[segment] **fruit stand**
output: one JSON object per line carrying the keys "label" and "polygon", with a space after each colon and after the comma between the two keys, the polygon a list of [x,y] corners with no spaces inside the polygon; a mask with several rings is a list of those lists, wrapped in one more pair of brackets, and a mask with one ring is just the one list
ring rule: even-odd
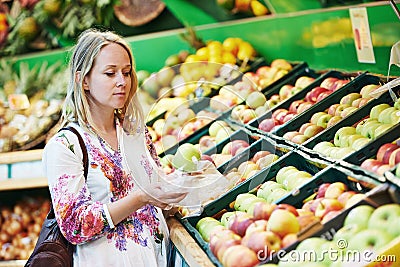
{"label": "fruit stand", "polygon": [[[343,266],[327,258],[313,265],[308,260],[288,258],[291,252],[334,250],[338,252],[373,250],[387,266],[399,266],[400,228],[382,217],[388,216],[392,222],[400,217],[400,99],[400,69],[389,60],[392,46],[400,40],[400,23],[389,1],[344,1],[339,4],[334,1],[254,1],[251,13],[240,13],[235,9],[223,10],[213,1],[191,1],[165,0],[162,4],[161,16],[152,22],[148,33],[143,35],[145,28],[118,24],[115,29],[122,31],[133,48],[141,88],[140,97],[148,117],[147,125],[166,173],[179,168],[194,172],[194,163],[178,157],[185,153],[212,162],[223,178],[221,190],[213,192],[202,204],[200,212],[182,208],[181,213],[167,219],[176,266],[300,266]],[[46,214],[49,205],[46,179],[41,168],[42,149],[47,139],[55,132],[64,93],[60,85],[66,82],[65,68],[73,38],[60,38],[58,48],[4,57],[0,65],[0,266],[22,266],[38,235],[38,227]],[[363,60],[354,37],[352,11],[366,14],[372,46],[373,62]],[[362,258],[364,266],[380,266],[378,259]],[[197,82],[190,86],[179,86],[181,80]],[[373,236],[380,236],[370,247],[367,243]],[[213,58],[219,47],[224,47],[225,52]],[[369,219],[355,222],[361,216]],[[3,105],[2,99],[7,99],[7,105]]]}

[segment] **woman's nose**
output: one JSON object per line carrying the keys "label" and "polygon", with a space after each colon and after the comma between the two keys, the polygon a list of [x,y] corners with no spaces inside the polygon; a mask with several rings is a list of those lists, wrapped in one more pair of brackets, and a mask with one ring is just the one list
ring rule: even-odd
{"label": "woman's nose", "polygon": [[116,81],[117,87],[121,86],[125,86],[126,84],[126,77],[122,74],[124,73],[119,73],[117,76],[117,83]]}

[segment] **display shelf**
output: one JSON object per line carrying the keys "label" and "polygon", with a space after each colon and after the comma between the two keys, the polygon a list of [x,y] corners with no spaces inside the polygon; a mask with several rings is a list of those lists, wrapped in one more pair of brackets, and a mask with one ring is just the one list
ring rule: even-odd
{"label": "display shelf", "polygon": [[178,220],[172,216],[167,219],[167,224],[169,228],[170,232],[170,238],[176,248],[182,256],[188,265],[192,267],[199,266],[205,267],[210,266],[214,266],[214,265],[206,254],[199,246],[197,243]]}
{"label": "display shelf", "polygon": [[34,161],[41,160],[43,151],[43,149],[34,149],[36,150],[31,150],[21,151],[11,152],[1,153],[0,162],[0,164],[10,164],[19,162]]}
{"label": "display shelf", "polygon": [[47,187],[48,185],[47,178],[43,177],[37,177],[37,178],[17,179],[9,179],[1,181],[0,182],[0,191],[13,190],[19,190],[31,188],[36,188]]}

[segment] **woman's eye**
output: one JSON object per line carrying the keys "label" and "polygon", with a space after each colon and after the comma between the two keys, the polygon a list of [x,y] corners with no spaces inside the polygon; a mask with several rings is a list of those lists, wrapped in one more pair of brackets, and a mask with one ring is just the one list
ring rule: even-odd
{"label": "woman's eye", "polygon": [[131,72],[127,72],[123,73],[124,76],[129,77],[131,74]]}
{"label": "woman's eye", "polygon": [[105,74],[108,76],[112,76],[116,73],[112,72],[106,72]]}

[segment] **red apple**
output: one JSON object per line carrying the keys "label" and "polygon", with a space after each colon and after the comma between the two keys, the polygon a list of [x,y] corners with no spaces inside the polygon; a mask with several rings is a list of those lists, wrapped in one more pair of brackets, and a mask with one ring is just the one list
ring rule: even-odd
{"label": "red apple", "polygon": [[276,125],[280,125],[279,121],[273,118],[267,118],[260,122],[259,126],[258,127],[261,131],[268,132],[270,132]]}
{"label": "red apple", "polygon": [[252,212],[250,211],[248,211],[253,217],[254,220],[268,220],[271,214],[272,213],[276,206],[276,204],[272,203],[260,202],[258,202],[254,204]]}
{"label": "red apple", "polygon": [[294,86],[289,84],[285,84],[287,85],[283,85],[280,89],[279,91],[279,95],[281,99],[281,100],[285,99],[291,96],[291,93],[292,89]]}
{"label": "red apple", "polygon": [[241,245],[236,245],[228,248],[225,252],[222,257],[221,262],[224,267],[252,267],[256,266],[259,262],[258,256],[256,252],[245,246]]}
{"label": "red apple", "polygon": [[269,151],[257,151],[254,155],[252,159],[251,160],[256,163],[259,159],[269,154],[271,154],[271,152]]}
{"label": "red apple", "polygon": [[283,124],[295,117],[297,114],[295,113],[293,113],[289,111],[284,117],[282,120],[282,124]]}
{"label": "red apple", "polygon": [[326,91],[328,92],[323,92],[319,94],[316,100],[316,102],[320,102],[320,101],[328,96],[333,92],[331,91]]}
{"label": "red apple", "polygon": [[240,244],[241,240],[241,237],[232,231],[228,229],[224,229],[216,232],[213,232],[210,236],[210,241],[209,243],[210,249],[213,254],[218,257],[218,253],[221,253],[221,256],[223,251],[221,250],[226,250],[226,248],[230,246],[228,245],[233,245]]}
{"label": "red apple", "polygon": [[297,111],[298,115],[299,114],[303,112],[309,108],[314,104],[310,102],[303,102],[305,103],[301,103],[298,108]]}
{"label": "red apple", "polygon": [[229,229],[233,231],[240,236],[243,237],[245,233],[248,226],[254,221],[251,215],[250,215],[246,213],[239,213],[234,215],[234,218],[232,218],[232,223],[229,228]]}
{"label": "red apple", "polygon": [[318,189],[317,193],[316,198],[324,198],[325,196],[326,189],[328,188],[331,183],[325,183],[321,184],[318,188]]}
{"label": "red apple", "polygon": [[298,100],[296,100],[291,103],[289,107],[289,112],[295,113],[299,113],[297,111],[300,104],[304,103],[305,101],[302,99]]}
{"label": "red apple", "polygon": [[349,190],[351,191],[346,191],[339,195],[338,198],[337,198],[340,203],[344,206],[345,206],[347,202],[350,198],[356,194],[356,193],[357,192]]}
{"label": "red apple", "polygon": [[387,163],[391,166],[394,166],[398,164],[400,161],[400,148],[398,148],[392,152],[389,159],[389,163]]}
{"label": "red apple", "polygon": [[319,203],[315,211],[315,216],[322,219],[328,212],[333,211],[341,210],[344,208],[342,204],[336,199],[330,198],[323,198]]}
{"label": "red apple", "polygon": [[298,144],[302,144],[309,139],[309,137],[305,135],[301,134],[299,135],[294,136],[291,140],[292,142]]}
{"label": "red apple", "polygon": [[314,88],[306,94],[305,99],[306,101],[314,103],[316,102],[319,95],[323,92],[329,92],[329,90],[323,87],[316,87]]}
{"label": "red apple", "polygon": [[360,167],[372,172],[375,172],[380,166],[384,164],[380,161],[379,160],[370,158],[365,160],[361,163]]}
{"label": "red apple", "polygon": [[350,80],[347,80],[342,79],[338,80],[335,82],[332,90],[335,91],[339,89],[348,83],[349,83]]}
{"label": "red apple", "polygon": [[340,210],[331,210],[333,211],[329,211],[326,215],[324,215],[321,221],[322,225],[323,224],[329,221],[339,215],[342,211]]}
{"label": "red apple", "polygon": [[384,164],[380,166],[376,171],[377,174],[383,176],[385,172],[390,170],[393,167],[388,164]]}
{"label": "red apple", "polygon": [[315,124],[312,124],[314,123],[309,122],[302,124],[302,125],[299,129],[299,133],[304,134],[305,129],[308,127]]}
{"label": "red apple", "polygon": [[339,195],[346,191],[347,191],[347,185],[342,182],[332,182],[328,187],[325,192],[325,196],[324,197],[328,199],[337,199]]}
{"label": "red apple", "polygon": [[335,103],[337,104],[332,104],[328,109],[327,113],[333,116],[335,116],[336,112],[336,108],[342,104],[339,103]]}
{"label": "red apple", "polygon": [[268,257],[273,253],[279,251],[281,247],[281,238],[277,235],[271,231],[256,231],[249,234],[243,237],[241,244],[251,249],[255,252],[262,258]]}
{"label": "red apple", "polygon": [[321,83],[320,86],[333,91],[334,90],[330,88],[334,88],[335,84],[336,81],[340,79],[333,77],[329,77],[325,78]]}
{"label": "red apple", "polygon": [[292,141],[293,137],[297,135],[303,135],[299,132],[295,131],[290,131],[292,132],[286,132],[282,137],[287,140]]}
{"label": "red apple", "polygon": [[278,204],[275,208],[275,210],[278,209],[282,209],[287,210],[292,213],[296,216],[300,216],[299,215],[296,208],[293,206],[289,204],[281,203],[282,204]]}
{"label": "red apple", "polygon": [[297,234],[293,233],[289,234],[288,234],[284,236],[281,243],[281,247],[284,248],[288,247],[293,244],[298,240]]}
{"label": "red apple", "polygon": [[267,229],[267,227],[268,221],[264,219],[260,219],[256,220],[251,224],[247,227],[247,229],[245,233],[245,236],[247,236],[251,234],[253,232],[262,231],[266,231]]}

